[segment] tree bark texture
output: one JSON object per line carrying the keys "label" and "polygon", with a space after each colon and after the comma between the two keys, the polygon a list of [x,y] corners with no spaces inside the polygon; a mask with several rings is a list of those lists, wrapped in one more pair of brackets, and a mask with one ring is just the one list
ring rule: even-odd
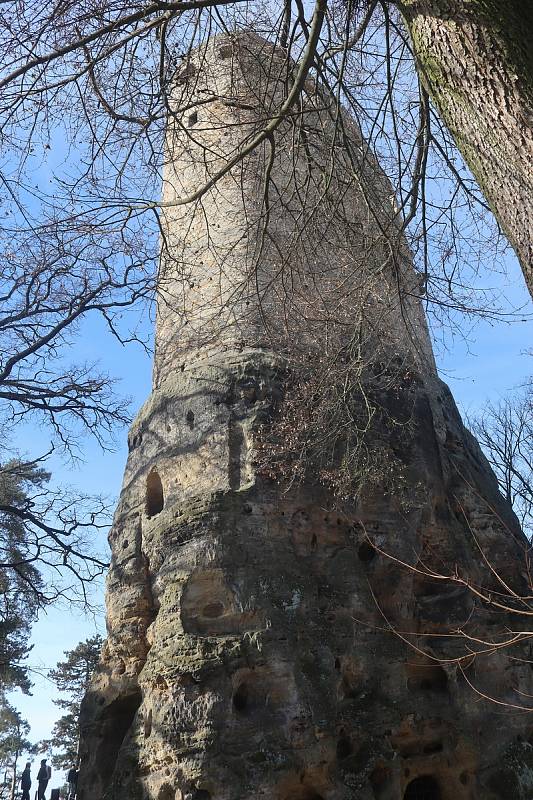
{"label": "tree bark texture", "polygon": [[533,4],[528,0],[404,0],[398,4],[410,34],[420,76],[464,158],[478,182],[500,225],[518,256],[529,290],[533,294],[532,234],[533,230]]}

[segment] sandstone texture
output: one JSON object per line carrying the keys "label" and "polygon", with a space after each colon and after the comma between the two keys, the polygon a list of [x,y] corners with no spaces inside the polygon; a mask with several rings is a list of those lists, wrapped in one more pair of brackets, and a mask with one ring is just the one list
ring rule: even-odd
{"label": "sandstone texture", "polygon": [[[132,426],[123,488],[110,535],[112,559],[107,588],[108,637],[98,672],[83,704],[79,800],[527,800],[533,796],[533,748],[529,742],[530,717],[522,710],[533,690],[529,653],[524,644],[495,648],[517,625],[517,616],[500,606],[520,607],[519,596],[529,593],[524,557],[527,545],[475,440],[463,426],[449,391],[437,375],[410,257],[395,216],[390,188],[351,120],[343,120],[342,137],[327,99],[310,86],[296,129],[288,119],[274,139],[229,172],[197,202],[178,203],[230,159],[245,137],[258,130],[284,90],[284,56],[255,36],[217,37],[186,64],[177,79],[167,143],[154,390]],[[313,475],[288,487],[264,475],[258,465],[258,436],[282,410],[288,358],[297,346],[312,353],[329,348],[333,309],[346,327],[358,326],[363,357],[406,365],[401,383],[382,391],[381,402],[404,425],[401,437],[389,436],[381,454],[402,476],[398,489],[375,481],[339,504]],[[265,206],[265,164],[273,181]],[[349,155],[330,160],[333,147]],[[293,145],[304,133],[305,148]],[[302,210],[312,223],[301,226]]]}

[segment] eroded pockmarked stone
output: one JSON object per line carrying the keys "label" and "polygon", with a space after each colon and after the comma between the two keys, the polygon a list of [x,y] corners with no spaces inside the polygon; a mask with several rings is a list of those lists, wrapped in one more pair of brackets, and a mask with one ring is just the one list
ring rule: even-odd
{"label": "eroded pockmarked stone", "polygon": [[[132,426],[124,483],[111,534],[112,560],[107,587],[108,636],[99,670],[83,704],[79,800],[498,800],[532,797],[527,761],[531,745],[516,740],[527,731],[527,716],[486,699],[517,706],[531,693],[531,670],[520,649],[490,647],[508,618],[467,584],[495,593],[504,585],[528,593],[520,573],[526,544],[478,446],[463,426],[447,388],[437,377],[416,279],[396,216],[391,189],[355,125],[310,83],[295,116],[289,113],[276,132],[195,201],[179,204],[229,162],[245,138],[257,134],[288,89],[286,56],[256,36],[217,37],[191,57],[176,78],[166,141],[156,348],[153,392]],[[382,405],[401,410],[402,433],[379,439],[383,473],[342,504],[334,503],[323,482],[310,476],[288,487],[258,472],[258,438],[283,394],[290,346],[316,355],[328,354],[334,327],[342,345],[359,329],[362,356],[382,374],[401,361],[403,381],[383,387]]]}

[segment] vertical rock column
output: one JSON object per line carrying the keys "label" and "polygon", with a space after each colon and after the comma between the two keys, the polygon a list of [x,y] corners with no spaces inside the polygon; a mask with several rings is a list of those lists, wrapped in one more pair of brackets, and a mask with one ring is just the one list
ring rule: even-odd
{"label": "vertical rock column", "polygon": [[[124,483],[111,534],[112,561],[107,588],[108,636],[100,667],[83,705],[80,800],[415,800],[502,800],[512,780],[514,798],[527,798],[523,774],[507,754],[525,721],[515,716],[498,725],[500,707],[480,700],[479,692],[512,703],[520,692],[531,692],[529,668],[507,651],[465,657],[464,643],[449,634],[468,625],[483,638],[490,635],[491,609],[464,586],[446,578],[458,566],[481,586],[488,576],[479,552],[508,580],[520,583],[519,567],[524,541],[476,444],[465,431],[447,389],[437,378],[422,308],[412,296],[416,280],[394,218],[390,188],[350,119],[343,118],[343,138],[327,101],[309,85],[297,131],[306,147],[296,147],[294,124],[286,119],[275,138],[239,164],[198,200],[183,206],[180,202],[221,169],[245,138],[258,130],[285,92],[287,67],[284,55],[256,36],[217,37],[190,58],[176,78],[166,146],[154,390],[131,428]],[[311,477],[287,490],[257,474],[257,429],[268,422],[282,395],[286,369],[283,341],[317,353],[326,346],[330,313],[364,328],[364,346],[410,365],[409,380],[387,393],[382,402],[404,415],[407,438],[379,445],[402,472],[403,497],[373,483],[338,511],[322,485]],[[265,196],[265,164],[272,181]]]}

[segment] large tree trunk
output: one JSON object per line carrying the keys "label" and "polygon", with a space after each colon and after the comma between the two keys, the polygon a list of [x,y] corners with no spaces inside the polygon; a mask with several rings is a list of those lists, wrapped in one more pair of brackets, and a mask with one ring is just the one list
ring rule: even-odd
{"label": "large tree trunk", "polygon": [[528,0],[401,0],[399,6],[410,33],[420,75],[467,163],[477,180],[498,221],[518,256],[530,291],[533,295],[532,237],[533,229],[533,4]]}

